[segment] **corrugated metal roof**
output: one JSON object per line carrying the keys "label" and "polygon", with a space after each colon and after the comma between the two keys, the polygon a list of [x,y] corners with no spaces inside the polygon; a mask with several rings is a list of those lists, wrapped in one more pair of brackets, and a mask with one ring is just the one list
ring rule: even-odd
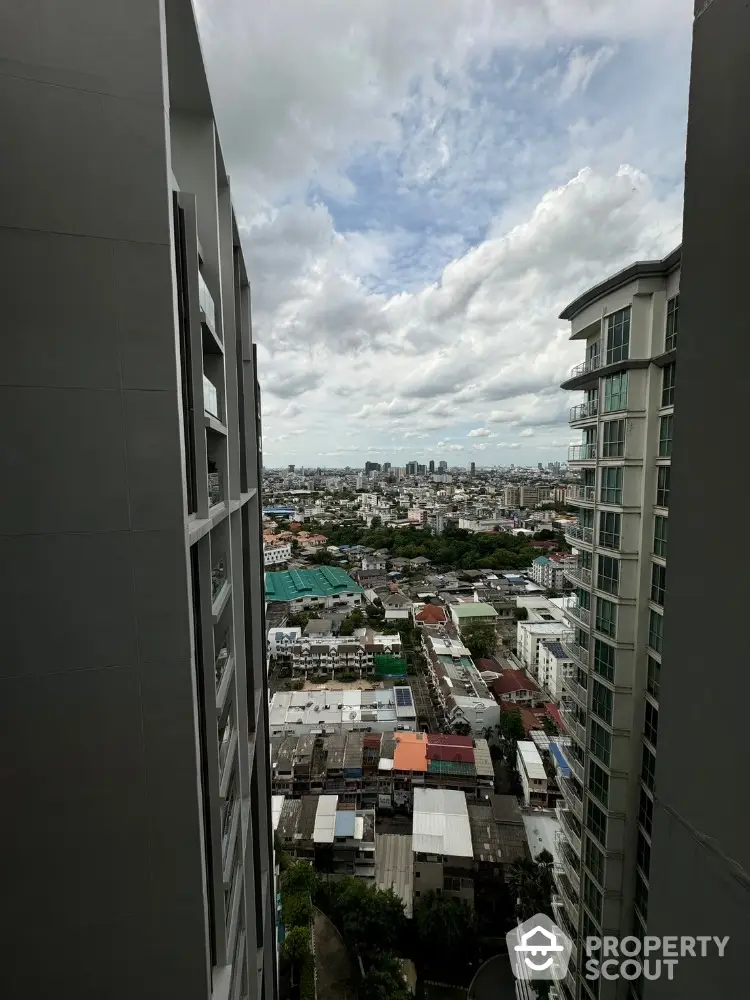
{"label": "corrugated metal roof", "polygon": [[356,813],[350,810],[345,811],[337,811],[335,815],[335,820],[334,831],[336,837],[354,837],[356,828]]}
{"label": "corrugated metal roof", "polygon": [[322,795],[318,797],[313,833],[313,839],[315,843],[333,843],[335,834],[338,799],[338,795]]}
{"label": "corrugated metal roof", "polygon": [[381,835],[375,834],[375,847],[376,885],[380,890],[391,889],[403,900],[407,918],[412,917],[413,895],[413,860],[412,837],[407,835],[397,835],[393,834]]}
{"label": "corrugated metal roof", "polygon": [[413,793],[414,799],[412,847],[415,853],[437,854],[453,857],[473,857],[471,832],[465,794],[455,790],[415,788]]}
{"label": "corrugated metal roof", "polygon": [[524,767],[529,778],[536,779],[546,779],[547,775],[541,758],[537,749],[534,743],[530,741],[519,741],[517,744],[517,750],[522,759]]}

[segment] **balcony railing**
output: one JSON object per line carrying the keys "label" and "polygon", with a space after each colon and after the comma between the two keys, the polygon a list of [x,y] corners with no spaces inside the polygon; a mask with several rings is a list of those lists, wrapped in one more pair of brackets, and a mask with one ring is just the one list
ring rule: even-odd
{"label": "balcony railing", "polygon": [[571,538],[582,541],[589,544],[593,544],[593,527],[587,527],[577,524],[564,527],[564,531],[565,535]]}
{"label": "balcony railing", "polygon": [[572,848],[564,836],[557,834],[555,840],[561,868],[568,878],[576,893],[580,893],[580,860],[575,854]]}
{"label": "balcony railing", "polygon": [[598,412],[598,400],[594,399],[574,406],[570,409],[569,422],[574,422],[596,416]]}
{"label": "balcony railing", "polygon": [[213,332],[216,332],[216,324],[215,307],[213,297],[209,291],[202,274],[199,271],[198,275],[199,285],[199,303],[208,324]]}
{"label": "balcony railing", "polygon": [[559,804],[556,807],[556,815],[559,822],[564,833],[576,854],[580,856],[581,850],[581,827],[571,812]]}
{"label": "balcony railing", "polygon": [[218,724],[219,756],[219,764],[220,774],[223,773],[227,758],[234,730],[233,718],[230,710],[225,720]]}
{"label": "balcony railing", "polygon": [[575,758],[572,748],[573,744],[560,742],[557,745],[567,764],[571,771],[583,785],[584,775],[584,770],[583,763]]}
{"label": "balcony railing", "polygon": [[574,619],[586,627],[589,626],[591,617],[590,610],[577,605],[567,605],[566,610],[567,616]]}
{"label": "balcony railing", "polygon": [[[555,892],[552,896],[552,905],[553,915],[558,926],[562,928],[568,936],[574,943],[574,950],[573,955],[575,955],[575,945],[578,935],[577,925],[572,923],[565,907],[561,896]],[[575,984],[571,992],[574,998],[577,994]],[[559,982],[564,982],[567,980],[563,980]]]}
{"label": "balcony railing", "polygon": [[597,350],[597,352],[583,362],[572,368],[570,374],[570,378],[576,378],[594,371],[602,367],[604,360],[604,356],[602,350]]}
{"label": "balcony railing", "polygon": [[569,489],[568,496],[568,500],[589,502],[593,503],[595,500],[595,487],[591,486],[574,486]]}
{"label": "balcony railing", "polygon": [[591,569],[581,566],[578,562],[575,565],[564,569],[564,575],[568,577],[572,582],[577,583],[585,587],[590,588],[592,583],[592,573]]}
{"label": "balcony railing", "polygon": [[579,913],[579,907],[578,896],[569,879],[565,873],[560,870],[555,870],[553,873],[555,883],[560,892],[568,914],[576,927],[578,923]]}
{"label": "balcony railing", "polygon": [[211,593],[212,591],[212,602],[214,602],[227,582],[227,572],[225,559],[221,557],[215,565],[212,570]]}
{"label": "balcony railing", "polygon": [[596,442],[589,442],[578,445],[570,446],[568,452],[568,462],[576,462],[594,460],[596,459]]}
{"label": "balcony railing", "polygon": [[218,471],[208,472],[208,487],[209,507],[214,506],[224,501],[223,483],[221,475]]}
{"label": "balcony railing", "polygon": [[566,640],[563,644],[571,659],[582,666],[587,671],[589,667],[589,650],[572,640]]}
{"label": "balcony railing", "polygon": [[586,732],[586,727],[575,715],[570,709],[561,708],[561,716],[566,727],[569,733],[575,737],[580,743],[585,746]]}
{"label": "balcony railing", "polygon": [[583,816],[582,800],[576,791],[574,783],[569,779],[560,776],[558,783],[567,806],[582,824]]}
{"label": "balcony railing", "polygon": [[215,659],[215,676],[217,689],[219,688],[225,671],[230,659],[230,648],[227,640],[224,641]]}
{"label": "balcony railing", "polygon": [[563,678],[563,686],[579,704],[585,707],[587,706],[587,690],[575,680],[572,678]]}
{"label": "balcony railing", "polygon": [[215,385],[203,374],[203,387],[204,409],[205,413],[220,421],[224,419],[222,412],[221,400],[219,392]]}

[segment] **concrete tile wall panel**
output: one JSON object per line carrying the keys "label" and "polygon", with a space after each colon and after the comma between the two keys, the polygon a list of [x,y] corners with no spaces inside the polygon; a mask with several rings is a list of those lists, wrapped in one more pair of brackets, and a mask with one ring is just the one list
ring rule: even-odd
{"label": "concrete tile wall panel", "polygon": [[133,562],[130,538],[126,532],[106,533],[0,536],[0,605],[4,609],[0,677],[49,674],[137,662],[136,620],[133,593]]}
{"label": "concrete tile wall panel", "polygon": [[45,677],[8,678],[0,682],[0,726],[8,746],[15,747],[14,757],[4,756],[0,769],[4,802],[13,803],[0,826],[0,853],[7,871],[24,872],[24,878],[3,879],[3,920],[12,919],[47,936],[61,923],[77,926],[81,931],[99,922],[102,900],[110,920],[147,909],[150,875],[146,793],[143,780],[144,757],[139,670],[135,665],[108,669],[67,672]]}
{"label": "concrete tile wall panel", "polygon": [[157,391],[125,390],[122,395],[126,440],[128,489],[130,512],[130,526],[135,530],[147,530],[183,525],[184,511],[182,480],[181,443],[178,408],[179,402],[175,391]]}
{"label": "concrete tile wall panel", "polygon": [[143,663],[191,656],[190,607],[190,595],[188,591],[184,531],[181,527],[170,531],[138,531],[131,534],[133,577],[133,595],[137,628],[139,660]]}
{"label": "concrete tile wall panel", "polygon": [[124,444],[124,420],[120,393],[110,390],[6,387],[0,396],[0,426],[14,429],[13,434],[3,434],[0,443],[0,465],[7,488],[0,491],[0,521],[5,532],[13,534],[125,530],[129,525],[126,455]]}
{"label": "concrete tile wall panel", "polygon": [[3,103],[4,145],[14,151],[13,157],[0,157],[0,188],[5,194],[0,206],[0,226],[167,244],[170,238],[169,205],[163,110],[156,104],[130,101],[8,76],[0,77]]}
{"label": "concrete tile wall panel", "polygon": [[112,251],[108,243],[88,238],[22,230],[0,229],[0,258],[3,262],[3,321],[6,332],[0,376],[1,384],[68,387],[117,388],[120,384],[120,365],[118,353],[118,320],[114,292]]}
{"label": "concrete tile wall panel", "polygon": [[175,389],[178,378],[176,327],[172,289],[172,255],[170,247],[153,244],[118,242],[113,245],[114,265],[115,308],[123,388],[142,389]]}

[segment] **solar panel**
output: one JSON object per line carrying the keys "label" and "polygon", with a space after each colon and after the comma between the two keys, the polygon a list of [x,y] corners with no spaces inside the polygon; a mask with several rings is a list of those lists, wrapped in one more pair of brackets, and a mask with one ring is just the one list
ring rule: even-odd
{"label": "solar panel", "polygon": [[411,707],[413,703],[410,689],[406,688],[394,688],[397,707]]}

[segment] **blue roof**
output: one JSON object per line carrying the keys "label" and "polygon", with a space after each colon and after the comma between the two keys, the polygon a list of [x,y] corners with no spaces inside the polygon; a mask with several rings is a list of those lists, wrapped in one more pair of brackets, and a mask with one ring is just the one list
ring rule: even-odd
{"label": "blue roof", "polygon": [[351,809],[346,811],[337,811],[335,822],[335,837],[354,837],[355,831],[356,813]]}
{"label": "blue roof", "polygon": [[561,752],[557,744],[551,742],[549,745],[549,749],[550,753],[554,758],[560,769],[562,776],[566,777],[570,777],[570,769]]}
{"label": "blue roof", "polygon": [[539,556],[532,561],[536,565],[545,565],[550,562],[549,558],[545,556]]}

